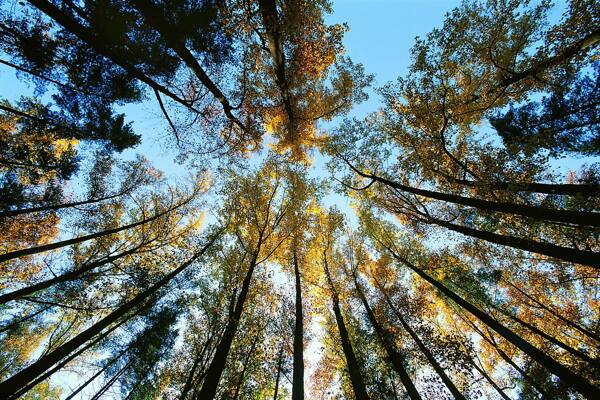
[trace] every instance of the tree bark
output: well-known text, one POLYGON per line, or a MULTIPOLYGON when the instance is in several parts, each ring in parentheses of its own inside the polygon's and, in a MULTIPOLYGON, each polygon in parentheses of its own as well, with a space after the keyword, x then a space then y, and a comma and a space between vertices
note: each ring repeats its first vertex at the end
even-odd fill
POLYGON ((369 304, 356 276, 353 277, 353 278, 358 295, 366 311, 369 320, 381 342, 394 369, 400 378, 411 400, 420 400, 422 399, 404 366, 404 358, 398 351, 393 341, 392 335, 377 321, 376 317, 369 304))
POLYGON ((298 261, 296 252, 294 250, 293 258, 295 281, 295 290, 296 294, 295 303, 295 318, 294 341, 293 372, 292 395, 292 400, 304 400, 304 369, 303 348, 304 344, 303 339, 303 309, 302 298, 301 277, 300 275, 298 261))
POLYGON ((387 293, 385 291, 380 285, 375 276, 375 281, 387 304, 394 313, 404 328, 415 342, 430 364, 439 376, 448 389, 454 397, 455 399, 466 400, 466 399, 454 384, 452 381, 427 347, 393 304, 387 293))
POLYGON ((239 294, 232 314, 229 319, 224 333, 215 353, 214 357, 207 370, 203 384, 201 389, 195 398, 197 400, 211 400, 215 398, 216 393, 231 347, 234 338, 237 330, 249 289, 254 269, 257 261, 259 250, 257 250, 252 257, 249 267, 243 282, 242 289, 239 294))
POLYGON ((342 315, 339 301, 339 297, 332 281, 329 270, 326 255, 323 257, 325 273, 330 286, 333 309, 342 345, 343 352, 346 359, 347 367, 356 400, 370 400, 366 390, 366 387, 362 376, 360 367, 353 349, 345 323, 342 315))

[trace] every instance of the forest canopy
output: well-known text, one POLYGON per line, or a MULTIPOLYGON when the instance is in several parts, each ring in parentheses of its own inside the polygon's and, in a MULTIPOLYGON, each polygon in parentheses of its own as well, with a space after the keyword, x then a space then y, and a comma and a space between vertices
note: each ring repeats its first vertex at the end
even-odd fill
POLYGON ((600 3, 593 0, 463 0, 424 36, 396 39, 412 42, 405 69, 397 68, 393 82, 376 82, 377 72, 351 58, 353 42, 345 40, 353 22, 333 23, 337 2, 323 0, 0 0, 0 74, 9 87, 0 88, 0 400, 29 399, 225 400, 382 399, 600 399, 600 3), (173 171, 161 169, 146 144, 159 138, 158 146, 173 157, 173 171), (154 120, 152 129, 139 129, 139 119, 154 120))

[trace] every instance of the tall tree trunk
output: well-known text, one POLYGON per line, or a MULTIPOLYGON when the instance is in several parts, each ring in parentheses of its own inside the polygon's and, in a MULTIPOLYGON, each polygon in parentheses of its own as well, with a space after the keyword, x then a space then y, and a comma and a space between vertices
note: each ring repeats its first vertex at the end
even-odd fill
POLYGON ((447 177, 454 183, 470 187, 487 188, 494 190, 500 190, 512 192, 528 192, 548 194, 577 196, 575 195, 595 196, 600 193, 600 185, 586 184, 548 184, 533 182, 481 182, 447 177))
POLYGON ((534 297, 530 295, 508 280, 504 278, 504 281, 528 299, 536 304, 541 308, 565 323, 569 326, 579 331, 590 338, 600 342, 600 336, 586 328, 566 318, 554 310, 542 303, 534 297))
POLYGON ((273 400, 277 400, 278 392, 279 388, 279 384, 282 367, 283 357, 283 353, 284 345, 282 342, 280 349, 278 359, 277 371, 275 383, 274 393, 273 400))
POLYGON ((14 320, 10 322, 6 325, 1 328, 0 329, 0 333, 4 332, 22 323, 27 321, 44 312, 53 307, 55 305, 48 305, 38 310, 15 321, 16 320, 14 320))
POLYGON ((392 335, 377 321, 376 317, 369 304, 356 276, 353 277, 353 278, 358 295, 366 311, 369 320, 381 342, 394 369, 400 378, 411 400, 420 400, 422 399, 404 366, 404 358, 398 351, 394 343, 392 335))
POLYGON ((339 301, 339 297, 332 281, 328 266, 326 254, 325 253, 323 258, 325 273, 330 286, 333 309, 342 345, 343 352, 346 359, 347 368, 356 400, 370 400, 366 390, 366 387, 362 376, 360 367, 353 349, 345 323, 342 314, 339 301))
POLYGON ((69 15, 63 12, 55 5, 47 0, 27 0, 34 6, 64 27, 67 30, 84 42, 99 54, 110 60, 125 70, 132 76, 194 112, 199 112, 191 106, 190 102, 181 98, 172 92, 167 88, 158 83, 127 61, 127 56, 120 54, 114 49, 112 44, 105 41, 89 28, 81 25, 73 18, 69 15))
POLYGON ((237 330, 249 289, 254 269, 257 261, 259 250, 257 250, 252 257, 249 267, 243 282, 242 288, 236 302, 233 312, 230 316, 223 336, 217 347, 214 357, 207 370, 203 384, 201 389, 195 398, 197 400, 211 400, 215 398, 216 393, 231 347, 234 338, 237 330))
POLYGON ((96 268, 113 262, 127 256, 138 252, 142 246, 149 243, 145 243, 120 253, 91 262, 71 271, 59 276, 37 283, 31 285, 2 295, 0 295, 0 304, 4 304, 11 301, 30 295, 59 283, 70 281, 77 279, 85 273, 90 271, 96 268))
POLYGON ((51 205, 32 207, 12 210, 8 210, 0 212, 0 218, 4 218, 11 217, 24 214, 31 213, 60 210, 61 209, 75 207, 83 205, 92 204, 116 198, 121 196, 125 193, 122 192, 115 194, 98 198, 72 202, 51 205))
POLYGON ((120 319, 143 304, 148 299, 154 295, 180 273, 188 267, 204 254, 207 249, 211 246, 220 234, 220 232, 212 237, 204 247, 187 261, 161 279, 149 288, 125 303, 93 325, 66 342, 59 346, 30 365, 6 380, 0 384, 0 392, 8 396, 13 394, 18 391, 29 382, 40 375, 81 346, 102 332, 106 328, 115 323, 120 319))
POLYGON ((512 313, 492 304, 489 304, 495 309, 510 319, 525 327, 532 332, 540 336, 551 343, 578 358, 592 365, 597 369, 600 367, 600 360, 592 358, 583 352, 575 348, 542 331, 542 330, 512 314, 512 313))
POLYGON ((507 235, 503 235, 455 224, 435 218, 430 217, 426 220, 431 223, 465 235, 484 240, 493 243, 548 256, 554 258, 574 263, 590 266, 596 268, 600 268, 600 258, 597 252, 581 250, 565 247, 507 235))
POLYGON ((98 371, 82 384, 76 389, 67 396, 64 400, 69 400, 76 396, 80 392, 99 376, 103 373, 122 356, 131 348, 132 345, 128 346, 117 355, 108 362, 98 371))
POLYGON ((487 314, 452 291, 444 285, 387 247, 387 249, 393 257, 408 267, 461 307, 477 318, 527 355, 542 366, 558 377, 568 386, 572 387, 590 400, 600 398, 600 389, 591 384, 583 377, 573 372, 568 368, 564 366, 497 321, 487 314))
POLYGON ((273 71, 275 75, 275 81, 278 87, 283 101, 284 109, 289 121, 288 128, 288 134, 293 137, 296 133, 294 109, 292 103, 289 87, 289 83, 286 76, 286 66, 285 53, 283 47, 283 40, 281 32, 281 26, 278 15, 276 0, 259 0, 258 3, 267 43, 268 52, 273 63, 273 71))
POLYGON ((297 255, 294 250, 293 259, 295 278, 295 291, 296 295, 295 302, 295 320, 294 339, 293 372, 292 395, 292 400, 304 400, 304 369, 303 348, 304 344, 303 339, 303 308, 302 299, 301 276, 299 270, 297 255))
POLYGON ((123 400, 128 400, 132 398, 132 397, 135 393, 137 389, 145 379, 145 378, 151 370, 156 364, 157 363, 151 363, 145 370, 142 375, 142 378, 138 379, 134 386, 132 388, 127 395, 123 400))
POLYGON ((507 396, 503 389, 498 386, 498 385, 489 375, 483 368, 478 366, 473 360, 471 360, 471 364, 484 378, 496 391, 504 400, 512 400, 511 398, 507 396))
POLYGON ((126 230, 151 222, 169 213, 182 206, 185 202, 172 207, 153 216, 134 223, 103 231, 57 242, 47 244, 14 251, 0 255, 0 263, 14 259, 26 256, 45 252, 67 246, 84 242, 90 240, 95 239, 120 232, 126 230))
POLYGON ((420 350, 425 356, 429 363, 440 377, 443 382, 455 399, 466 400, 466 399, 454 384, 441 365, 440 365, 431 352, 404 318, 402 314, 396 308, 389 297, 387 293, 379 283, 375 277, 376 284, 390 308, 394 313, 400 322, 402 326, 409 334, 415 342, 420 350))
POLYGON ((130 361, 127 363, 116 373, 92 396, 90 400, 97 400, 104 395, 104 394, 129 367, 133 362, 134 361, 130 361))
POLYGON ((246 356, 240 376, 232 400, 237 400, 238 397, 244 382, 245 374, 249 364, 251 358, 254 352, 260 333, 257 333, 246 356))
POLYGON ((544 398, 551 398, 548 394, 534 378, 528 375, 526 371, 525 371, 500 348, 498 344, 495 340, 492 334, 488 331, 488 335, 487 335, 473 323, 467 319, 459 315, 463 320, 487 342, 493 347, 498 354, 505 362, 516 370, 522 377, 522 378, 538 391, 544 398))
POLYGON ((190 391, 192 389, 196 371, 207 352, 213 340, 216 335, 215 331, 211 329, 211 331, 203 346, 202 345, 202 350, 198 352, 198 354, 195 358, 193 365, 189 373, 185 384, 179 397, 179 400, 185 400, 186 396, 190 391))
POLYGON ((600 213, 553 209, 536 206, 532 206, 508 202, 498 202, 468 197, 412 187, 374 175, 365 173, 357 169, 348 163, 353 170, 363 177, 368 178, 400 191, 417 195, 429 198, 477 208, 486 211, 518 215, 544 221, 553 221, 585 226, 596 226, 600 227, 600 213))

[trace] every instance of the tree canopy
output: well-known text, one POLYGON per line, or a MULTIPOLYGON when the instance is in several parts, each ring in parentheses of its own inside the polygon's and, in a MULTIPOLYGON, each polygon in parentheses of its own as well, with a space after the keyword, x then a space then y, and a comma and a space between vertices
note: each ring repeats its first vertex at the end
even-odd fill
POLYGON ((394 81, 375 88, 374 73, 348 56, 344 37, 352 23, 329 23, 336 2, 299 0, 0 0, 0 65, 28 90, 12 94, 0 88, 0 399, 176 399, 180 400, 333 399, 599 399, 600 395, 600 7, 597 1, 464 0, 410 49, 410 67, 394 81), (150 107, 160 127, 161 145, 174 151, 183 177, 159 169, 143 143, 158 137, 135 127, 150 107), (373 93, 380 102, 360 117, 353 110, 373 93))

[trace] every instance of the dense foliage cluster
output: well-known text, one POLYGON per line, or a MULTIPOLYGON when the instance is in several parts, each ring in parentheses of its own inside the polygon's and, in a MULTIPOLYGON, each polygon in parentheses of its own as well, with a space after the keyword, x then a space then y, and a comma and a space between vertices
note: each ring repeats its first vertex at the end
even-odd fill
POLYGON ((373 78, 344 54, 343 36, 348 27, 324 22, 333 5, 326 0, 1 0, 0 5, 0 64, 36 89, 34 95, 0 99, 0 399, 357 399, 600 399, 600 164, 592 162, 600 153, 600 4, 593 0, 568 0, 561 19, 548 17, 555 10, 549 1, 467 0, 446 16, 443 26, 416 40, 408 73, 377 90, 383 106, 362 119, 341 119, 366 98, 373 78), (144 156, 124 157, 123 152, 140 144, 145 132, 135 132, 122 107, 139 107, 154 103, 180 163, 191 172, 187 181, 172 182, 144 156), (591 162, 567 173, 555 171, 556 162, 591 156, 591 162), (350 199, 352 209, 328 207, 325 199, 334 190, 350 199), (326 160, 331 174, 314 173, 314 154, 326 160))

